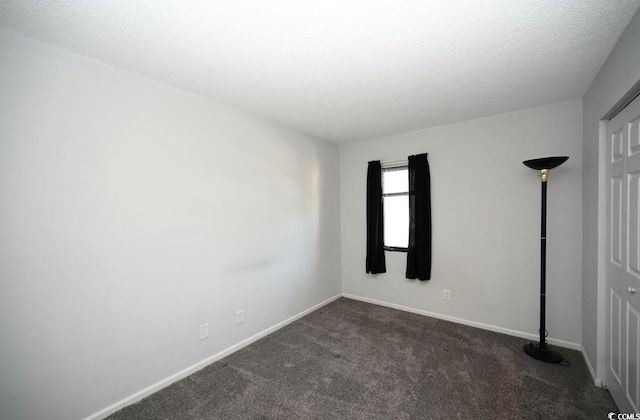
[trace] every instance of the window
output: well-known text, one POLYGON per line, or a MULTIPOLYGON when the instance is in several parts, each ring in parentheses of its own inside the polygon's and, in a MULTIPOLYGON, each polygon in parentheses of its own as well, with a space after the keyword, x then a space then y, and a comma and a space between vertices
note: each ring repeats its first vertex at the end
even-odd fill
POLYGON ((407 251, 409 235, 409 197, 408 192, 409 188, 408 165, 382 168, 382 184, 384 215, 384 249, 391 251, 407 251))

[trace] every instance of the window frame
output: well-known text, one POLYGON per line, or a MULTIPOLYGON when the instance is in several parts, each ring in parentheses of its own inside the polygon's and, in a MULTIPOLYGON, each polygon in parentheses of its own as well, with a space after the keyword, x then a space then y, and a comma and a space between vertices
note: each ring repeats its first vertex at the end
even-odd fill
MULTIPOLYGON (((404 196, 409 196, 408 185, 407 181, 407 192, 385 193, 384 182, 384 173, 387 172, 405 170, 407 171, 407 179, 408 177, 408 162, 404 160, 404 162, 391 165, 382 165, 381 169, 382 173, 382 201, 385 197, 404 196)), ((406 247, 387 246, 383 239, 383 248, 385 251, 400 252, 408 252, 408 243, 406 247)), ((386 214, 383 213, 383 220, 386 220, 386 214)), ((406 209, 409 211, 409 208, 406 209)))

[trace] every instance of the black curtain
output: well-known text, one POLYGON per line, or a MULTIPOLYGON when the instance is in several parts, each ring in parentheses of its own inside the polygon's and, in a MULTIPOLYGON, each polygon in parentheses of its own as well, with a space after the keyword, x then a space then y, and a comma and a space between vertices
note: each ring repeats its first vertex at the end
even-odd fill
POLYGON ((432 234, 430 180, 430 172, 426 154, 408 156, 409 180, 409 239, 407 261, 406 278, 424 280, 429 280, 431 276, 431 252, 432 234))
POLYGON ((383 215, 382 186, 382 173, 380 161, 372 161, 368 163, 367 180, 367 200, 366 204, 367 241, 366 272, 374 274, 379 273, 385 273, 386 269, 384 249, 384 239, 383 234, 384 230, 383 215))

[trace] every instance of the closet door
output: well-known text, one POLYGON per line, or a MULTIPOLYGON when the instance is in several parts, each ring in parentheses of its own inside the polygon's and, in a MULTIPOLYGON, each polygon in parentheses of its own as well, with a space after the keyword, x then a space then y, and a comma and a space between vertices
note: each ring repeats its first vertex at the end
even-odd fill
POLYGON ((605 383, 620 410, 627 413, 637 412, 640 405, 640 151, 640 99, 636 99, 609 122, 607 128, 607 261, 607 306, 606 310, 607 342, 605 357, 607 366, 605 383))

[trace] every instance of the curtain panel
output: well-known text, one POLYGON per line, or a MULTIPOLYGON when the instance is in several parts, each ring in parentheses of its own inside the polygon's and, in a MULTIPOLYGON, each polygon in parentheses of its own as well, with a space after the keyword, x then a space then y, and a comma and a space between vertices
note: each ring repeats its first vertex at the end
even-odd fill
POLYGON ((366 218, 367 236, 366 272, 373 274, 386 272, 386 268, 384 248, 384 228, 383 211, 382 188, 382 173, 380 161, 372 161, 368 163, 367 180, 366 218))
POLYGON ((424 280, 431 280, 432 239, 431 200, 430 187, 430 171, 426 154, 408 156, 409 182, 409 240, 407 257, 406 278, 424 280))

